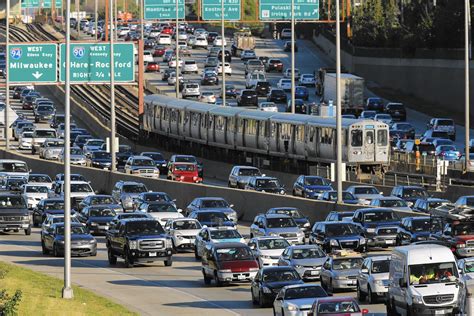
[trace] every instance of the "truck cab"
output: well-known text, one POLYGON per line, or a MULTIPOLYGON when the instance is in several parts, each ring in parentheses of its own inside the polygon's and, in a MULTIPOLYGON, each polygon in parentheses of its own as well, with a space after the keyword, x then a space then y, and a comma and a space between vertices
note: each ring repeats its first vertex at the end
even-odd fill
POLYGON ((443 231, 439 234, 435 234, 434 237, 440 240, 447 242, 454 254, 458 257, 470 257, 474 256, 474 223, 473 219, 468 221, 454 221, 450 223, 445 224, 443 231))

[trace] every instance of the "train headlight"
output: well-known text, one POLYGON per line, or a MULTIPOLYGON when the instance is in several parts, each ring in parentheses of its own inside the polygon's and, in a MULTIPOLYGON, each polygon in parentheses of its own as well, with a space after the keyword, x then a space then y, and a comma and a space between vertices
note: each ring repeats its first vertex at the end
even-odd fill
POLYGON ((362 153, 362 151, 353 151, 353 154, 356 155, 361 155, 362 153))

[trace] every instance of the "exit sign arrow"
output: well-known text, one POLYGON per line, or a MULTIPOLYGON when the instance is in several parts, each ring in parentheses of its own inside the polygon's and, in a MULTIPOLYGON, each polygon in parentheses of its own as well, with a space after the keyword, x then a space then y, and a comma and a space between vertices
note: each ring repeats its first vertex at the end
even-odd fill
POLYGON ((43 74, 44 73, 39 73, 37 70, 36 72, 32 74, 36 79, 39 79, 43 74))

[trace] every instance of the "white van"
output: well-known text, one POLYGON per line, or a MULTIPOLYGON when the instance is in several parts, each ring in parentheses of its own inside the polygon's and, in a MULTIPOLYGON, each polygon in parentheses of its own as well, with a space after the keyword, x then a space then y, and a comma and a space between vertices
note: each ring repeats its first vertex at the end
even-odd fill
POLYGON ((460 306, 464 299, 463 285, 461 284, 455 256, 449 248, 439 245, 424 244, 399 247, 395 248, 392 253, 392 259, 390 264, 389 277, 390 282, 386 302, 388 315, 400 314, 405 315, 453 315, 457 313, 460 306))

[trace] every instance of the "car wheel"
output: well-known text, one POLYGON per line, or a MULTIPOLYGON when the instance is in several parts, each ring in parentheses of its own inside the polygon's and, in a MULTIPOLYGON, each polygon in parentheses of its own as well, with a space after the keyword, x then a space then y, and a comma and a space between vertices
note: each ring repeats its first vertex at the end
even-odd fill
POLYGON ((218 272, 214 272, 214 278, 215 284, 218 288, 219 287, 223 286, 223 282, 220 280, 219 279, 217 273, 218 272))
POLYGON ((53 256, 55 257, 59 257, 59 252, 58 248, 56 244, 54 244, 53 249, 53 256))
POLYGON ((170 259, 164 261, 164 265, 167 267, 172 266, 173 260, 172 262, 172 257, 168 258, 170 259))
POLYGON ((327 286, 327 291, 328 295, 332 295, 334 292, 333 286, 332 283, 332 278, 331 280, 330 278, 329 283, 327 286))
POLYGON ((263 297, 262 299, 262 295, 260 291, 259 294, 258 303, 260 308, 264 308, 265 307, 265 303, 263 297))
POLYGON ((194 247, 195 256, 195 260, 200 260, 201 257, 198 255, 197 246, 194 247))
POLYGON ((125 266, 128 268, 132 268, 133 266, 133 260, 134 259, 130 258, 129 250, 127 249, 125 249, 124 256, 125 262, 125 266))
POLYGON ((360 287, 360 285, 358 282, 357 287, 357 298, 359 301, 360 302, 364 302, 366 298, 365 294, 362 291, 360 287))
POLYGON ((108 261, 110 265, 115 265, 117 262, 117 258, 113 253, 112 249, 109 246, 107 250, 108 254, 108 261))
POLYGON ((43 241, 41 242, 42 250, 42 254, 45 255, 49 253, 49 252, 45 245, 43 241))
POLYGON ((370 288, 370 285, 368 288, 367 296, 367 300, 369 304, 373 304, 377 301, 376 297, 372 292, 370 288))
POLYGON ((29 228, 24 230, 26 236, 27 234, 27 236, 31 235, 31 227, 29 227, 29 228))
POLYGON ((281 315, 284 316, 285 315, 284 310, 282 307, 281 311, 281 315))
POLYGON ((206 285, 210 285, 212 280, 212 278, 207 277, 203 269, 202 274, 203 272, 204 284, 206 285))

